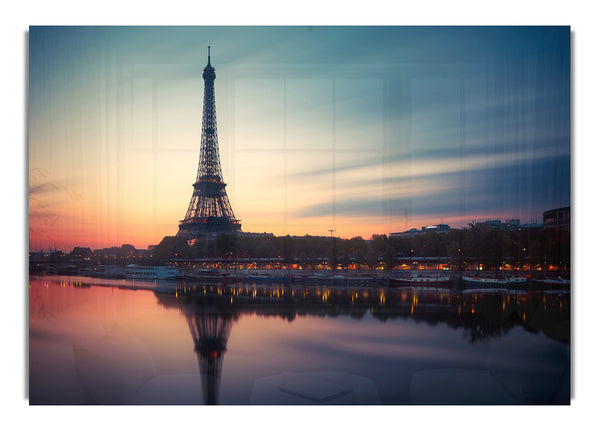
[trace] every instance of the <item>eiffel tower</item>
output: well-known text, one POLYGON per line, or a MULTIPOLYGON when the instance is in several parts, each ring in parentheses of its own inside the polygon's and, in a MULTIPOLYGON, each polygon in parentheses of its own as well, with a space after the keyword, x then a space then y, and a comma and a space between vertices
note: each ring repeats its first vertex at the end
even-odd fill
POLYGON ((180 221, 177 236, 185 238, 191 243, 201 239, 215 238, 219 234, 225 232, 241 232, 241 223, 235 217, 225 190, 226 185, 223 181, 220 160, 218 143, 214 87, 214 83, 216 76, 215 71, 210 62, 210 45, 208 51, 208 63, 203 72, 203 78, 205 83, 203 109, 201 146, 198 171, 193 193, 185 218, 180 221))

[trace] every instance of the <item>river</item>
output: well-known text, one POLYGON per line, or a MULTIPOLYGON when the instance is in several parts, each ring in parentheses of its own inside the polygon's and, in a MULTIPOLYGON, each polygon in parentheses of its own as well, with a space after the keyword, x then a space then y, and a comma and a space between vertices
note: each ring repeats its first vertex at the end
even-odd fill
POLYGON ((487 293, 464 293, 447 289, 331 287, 266 284, 192 284, 181 281, 148 281, 106 280, 75 276, 37 276, 29 278, 29 398, 31 404, 217 404, 236 405, 259 404, 364 404, 406 405, 415 404, 570 404, 570 296, 569 292, 487 293))

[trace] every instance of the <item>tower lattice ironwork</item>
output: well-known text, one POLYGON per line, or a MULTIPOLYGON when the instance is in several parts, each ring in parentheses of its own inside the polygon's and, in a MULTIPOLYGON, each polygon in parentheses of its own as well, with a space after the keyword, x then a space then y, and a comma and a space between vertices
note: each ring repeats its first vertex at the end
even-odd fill
POLYGON ((218 141, 215 102, 214 82, 216 77, 215 71, 210 62, 210 45, 208 51, 208 65, 203 69, 204 92, 201 145, 198 171, 193 193, 185 218, 180 222, 177 236, 183 237, 190 241, 213 237, 223 232, 241 232, 241 223, 235 217, 226 192, 221 169, 218 141))

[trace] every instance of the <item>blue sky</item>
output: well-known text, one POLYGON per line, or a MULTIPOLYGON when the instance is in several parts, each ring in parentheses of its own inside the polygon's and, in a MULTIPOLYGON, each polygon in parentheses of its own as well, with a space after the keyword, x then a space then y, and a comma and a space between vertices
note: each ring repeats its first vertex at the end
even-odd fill
POLYGON ((442 222, 458 228, 473 220, 520 218, 523 223, 541 219, 544 210, 570 205, 571 33, 567 27, 297 27, 31 27, 29 34, 29 143, 31 242, 40 246, 60 242, 76 245, 130 242, 141 247, 175 233, 189 203, 198 165, 203 83, 201 76, 209 44, 217 76, 215 87, 221 161, 230 201, 244 231, 299 235, 327 235, 330 228, 343 237, 388 233, 442 222))

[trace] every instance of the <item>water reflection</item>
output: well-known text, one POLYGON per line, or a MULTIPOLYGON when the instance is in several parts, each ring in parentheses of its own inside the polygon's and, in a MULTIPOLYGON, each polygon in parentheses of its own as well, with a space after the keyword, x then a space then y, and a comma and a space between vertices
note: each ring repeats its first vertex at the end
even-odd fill
POLYGON ((274 404, 285 403, 340 404, 515 403, 520 404, 569 403, 570 294, 563 292, 467 292, 429 288, 379 288, 245 284, 226 285, 179 282, 134 284, 124 281, 93 281, 72 277, 32 277, 29 291, 30 399, 33 404, 274 404))
POLYGON ((223 310, 215 304, 208 303, 202 300, 202 296, 196 295, 159 295, 159 303, 167 308, 178 308, 184 316, 189 328, 194 344, 194 350, 197 356, 201 377, 204 403, 210 405, 218 404, 220 379, 223 360, 232 326, 234 321, 238 320, 238 315, 227 310, 223 310))
MULTIPOLYGON (((365 288, 297 287, 286 285, 277 286, 192 284, 182 283, 170 292, 154 292, 159 304, 168 309, 178 309, 185 317, 192 337, 201 375, 204 399, 205 404, 217 404, 219 400, 219 389, 223 360, 232 326, 242 315, 253 315, 265 317, 278 317, 292 323, 299 316, 334 317, 347 316, 358 321, 369 315, 382 322, 397 319, 424 322, 431 326, 443 324, 462 332, 470 344, 484 343, 491 339, 505 337, 514 327, 521 327, 531 333, 542 333, 565 344, 570 342, 570 306, 568 294, 546 292, 512 293, 508 291, 491 293, 463 293, 446 289, 426 288, 379 289, 365 288)), ((272 376, 268 379, 277 378, 276 384, 283 393, 286 380, 294 379, 306 386, 308 380, 316 380, 314 375, 293 375, 285 374, 280 377, 272 376)), ((340 394, 348 392, 348 386, 335 382, 340 394)), ((327 376, 320 375, 317 392, 323 393, 322 385, 327 376)))
MULTIPOLYGON (((369 313, 378 320, 385 321, 389 319, 408 319, 433 325, 444 324, 456 329, 464 329, 466 338, 472 343, 483 342, 491 338, 503 337, 514 327, 521 327, 532 333, 540 332, 562 343, 570 343, 570 294, 565 292, 538 291, 530 292, 521 291, 463 292, 437 288, 410 288, 386 289, 367 288, 297 287, 286 285, 264 286, 253 284, 227 286, 223 285, 180 283, 171 294, 185 302, 193 298, 195 304, 210 304, 230 314, 254 314, 266 316, 278 316, 291 322, 298 316, 312 315, 333 317, 347 315, 356 319, 362 319, 369 313)), ((160 298, 166 293, 157 293, 160 298)))

